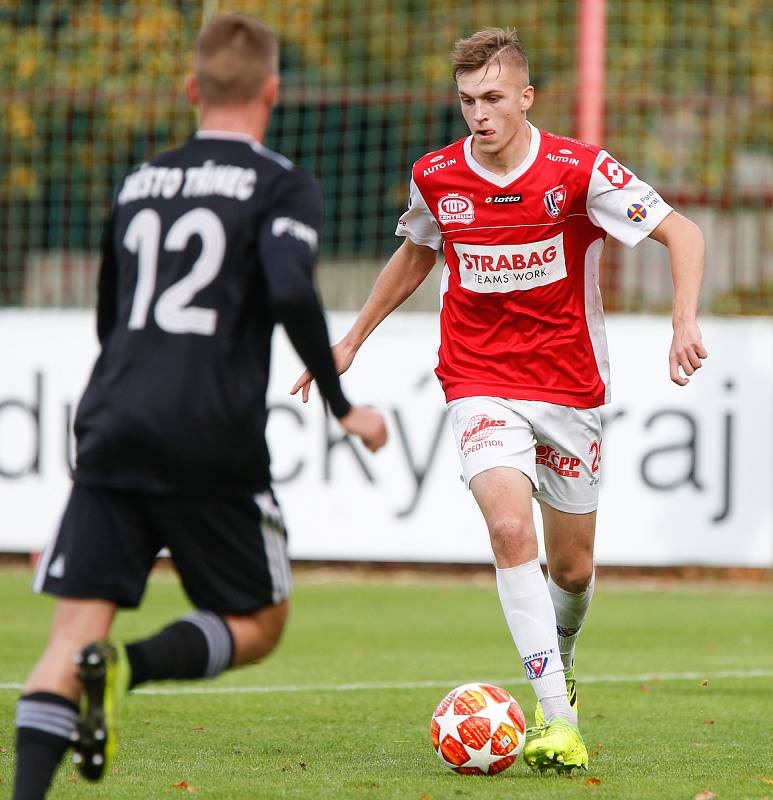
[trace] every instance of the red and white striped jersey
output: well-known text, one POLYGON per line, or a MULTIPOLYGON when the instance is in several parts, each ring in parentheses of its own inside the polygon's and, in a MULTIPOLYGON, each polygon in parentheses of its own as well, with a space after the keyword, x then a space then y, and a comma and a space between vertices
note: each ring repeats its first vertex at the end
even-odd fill
POLYGON ((448 401, 478 395, 545 401, 580 408, 596 407, 610 400, 609 364, 601 298, 598 283, 600 257, 607 233, 631 247, 647 236, 672 210, 659 194, 603 150, 566 137, 557 136, 529 125, 532 140, 527 158, 505 177, 491 172, 473 160, 470 136, 420 158, 413 167, 409 207, 399 220, 396 234, 437 250, 444 248, 445 266, 441 284, 441 340, 436 371, 448 401))

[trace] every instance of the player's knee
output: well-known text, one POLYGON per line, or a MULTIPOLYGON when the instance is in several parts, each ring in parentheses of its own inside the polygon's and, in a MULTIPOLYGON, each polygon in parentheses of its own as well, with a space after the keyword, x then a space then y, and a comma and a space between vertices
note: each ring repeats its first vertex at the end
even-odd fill
POLYGON ((234 641, 234 664, 247 664, 263 658, 270 654, 278 645, 285 627, 289 609, 289 605, 286 601, 277 605, 262 609, 253 614, 227 618, 234 641))
POLYGON ((557 566, 557 568, 551 569, 551 577, 556 584, 569 593, 580 594, 586 590, 591 581, 593 573, 593 565, 592 560, 587 563, 584 560, 557 566))
POLYGON ((504 517, 493 520, 489 525, 489 529, 492 548, 496 557, 519 558, 523 551, 533 545, 535 541, 535 534, 533 521, 527 517, 504 517))
POLYGON ((262 621, 259 627, 259 637, 262 641, 263 655, 266 655, 276 648, 279 643, 285 628, 286 620, 286 615, 276 615, 262 621))

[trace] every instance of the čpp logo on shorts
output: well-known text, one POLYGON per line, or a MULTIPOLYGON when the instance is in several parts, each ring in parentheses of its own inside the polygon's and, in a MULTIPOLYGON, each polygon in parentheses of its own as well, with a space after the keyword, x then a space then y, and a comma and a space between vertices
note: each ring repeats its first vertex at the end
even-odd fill
POLYGON ((461 439, 460 449, 463 451, 467 444, 473 442, 478 442, 488 438, 496 429, 506 426, 506 421, 494 419, 485 415, 475 415, 470 419, 461 439))
POLYGON ((580 463, 580 459, 572 456, 564 455, 548 445, 540 444, 536 446, 536 464, 548 467, 558 474, 567 477, 576 478, 580 477, 580 473, 576 470, 580 463))

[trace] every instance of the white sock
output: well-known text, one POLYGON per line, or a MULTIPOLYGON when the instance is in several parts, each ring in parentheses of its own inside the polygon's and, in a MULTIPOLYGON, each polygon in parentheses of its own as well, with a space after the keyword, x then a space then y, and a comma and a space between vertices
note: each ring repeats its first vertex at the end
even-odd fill
POLYGON ((568 592, 556 584, 552 579, 548 577, 548 588, 555 612, 559 650, 564 670, 568 670, 572 665, 574 658, 576 642, 592 599, 595 583, 595 570, 589 584, 583 592, 577 594, 568 592))
POLYGON ((518 566, 496 570, 497 585, 502 608, 515 645, 524 664, 527 675, 548 721, 555 716, 562 716, 576 725, 577 718, 568 701, 562 663, 559 656, 555 614, 549 591, 538 560, 534 560, 518 566))

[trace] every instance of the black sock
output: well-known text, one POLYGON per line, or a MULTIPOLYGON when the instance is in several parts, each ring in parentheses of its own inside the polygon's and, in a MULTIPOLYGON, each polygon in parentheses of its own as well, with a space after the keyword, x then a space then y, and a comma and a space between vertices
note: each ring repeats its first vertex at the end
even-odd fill
POLYGON ((61 695, 47 692, 34 692, 20 698, 17 707, 17 725, 16 748, 17 756, 15 785, 13 800, 39 800, 43 799, 61 760, 70 743, 70 734, 75 729, 78 711, 78 705, 61 695))
POLYGON ((211 612, 197 611, 173 623, 154 636, 144 640, 126 645, 126 650, 131 669, 130 689, 146 681, 171 679, 182 680, 216 676, 229 667, 233 657, 233 642, 231 632, 223 618, 211 612))

